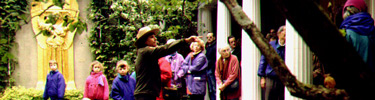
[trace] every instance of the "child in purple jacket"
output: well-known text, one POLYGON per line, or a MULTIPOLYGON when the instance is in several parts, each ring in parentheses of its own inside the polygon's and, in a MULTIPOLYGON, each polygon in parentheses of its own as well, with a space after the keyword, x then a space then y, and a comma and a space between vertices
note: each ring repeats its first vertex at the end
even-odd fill
POLYGON ((130 67, 126 61, 122 60, 121 60, 117 62, 116 69, 118 73, 117 77, 113 80, 112 89, 110 96, 112 98, 115 100, 134 100, 134 91, 136 83, 135 79, 129 76, 131 75, 128 73, 130 69, 129 69, 130 67))
POLYGON ((43 96, 44 99, 47 100, 49 98, 51 98, 51 100, 62 100, 64 98, 65 88, 66 86, 64 78, 62 74, 57 70, 58 66, 57 62, 55 60, 51 60, 50 59, 49 64, 51 70, 49 74, 47 76, 45 88, 43 96))

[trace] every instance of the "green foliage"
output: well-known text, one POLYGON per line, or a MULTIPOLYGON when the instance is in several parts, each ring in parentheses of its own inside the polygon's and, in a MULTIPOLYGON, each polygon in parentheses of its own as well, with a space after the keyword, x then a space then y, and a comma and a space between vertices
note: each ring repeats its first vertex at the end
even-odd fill
POLYGON ((195 13, 197 13, 197 9, 198 1, 191 2, 180 0, 150 0, 146 1, 140 0, 92 0, 94 1, 90 4, 88 18, 93 21, 93 26, 90 39, 91 52, 95 55, 95 59, 103 63, 106 69, 105 72, 110 83, 114 79, 116 74, 115 67, 116 62, 120 60, 124 60, 128 61, 133 71, 136 55, 136 48, 134 44, 136 40, 136 35, 139 28, 150 25, 154 27, 160 27, 161 33, 157 37, 159 42, 163 44, 169 39, 173 38, 178 39, 192 35, 196 35, 197 25, 195 13))
POLYGON ((77 90, 68 90, 65 92, 64 99, 69 100, 82 100, 83 96, 83 91, 77 90))
POLYGON ((75 29, 76 31, 76 33, 80 34, 84 31, 87 31, 87 24, 82 21, 80 17, 76 18, 75 20, 71 19, 69 19, 66 21, 64 21, 64 25, 66 23, 67 25, 71 23, 73 24, 69 25, 69 29, 72 33, 75 29))
POLYGON ((62 9, 65 4, 65 0, 52 0, 54 4, 55 5, 61 7, 62 9))
POLYGON ((1 56, 0 65, 0 91, 2 91, 7 86, 11 85, 14 81, 14 79, 10 77, 11 74, 14 70, 13 66, 15 62, 15 58, 10 52, 11 47, 13 47, 15 38, 15 34, 17 30, 19 30, 22 24, 22 20, 24 23, 27 19, 25 12, 27 12, 28 4, 27 0, 0 0, 0 52, 0 58, 1 56))
MULTIPOLYGON (((25 87, 19 86, 14 86, 10 88, 7 88, 0 96, 1 97, 0 99, 3 100, 43 100, 43 96, 44 90, 37 90, 33 88, 26 89, 25 87)), ((83 97, 83 92, 79 90, 66 90, 65 92, 64 99, 67 100, 81 100, 83 97)))
POLYGON ((39 33, 34 36, 35 37, 41 34, 43 34, 45 36, 51 36, 53 34, 48 30, 46 29, 42 29, 39 33))
MULTIPOLYGON (((52 14, 47 16, 46 17, 45 22, 46 24, 50 24, 55 25, 58 20, 62 19, 63 21, 62 25, 65 27, 68 27, 70 32, 72 32, 76 30, 76 33, 80 34, 84 31, 87 31, 87 24, 83 22, 81 18, 79 17, 75 17, 77 18, 67 15, 56 15, 52 14)), ((42 34, 45 36, 51 36, 54 29, 51 25, 49 28, 50 29, 43 29, 37 34, 35 36, 42 34)), ((62 8, 66 4, 65 1, 66 0, 53 0, 53 4, 62 8)), ((40 0, 36 0, 36 2, 46 2, 48 1, 40 0)))
POLYGON ((49 24, 47 23, 55 24, 59 18, 61 16, 55 15, 51 15, 53 14, 46 16, 47 18, 45 21, 45 23, 49 24))

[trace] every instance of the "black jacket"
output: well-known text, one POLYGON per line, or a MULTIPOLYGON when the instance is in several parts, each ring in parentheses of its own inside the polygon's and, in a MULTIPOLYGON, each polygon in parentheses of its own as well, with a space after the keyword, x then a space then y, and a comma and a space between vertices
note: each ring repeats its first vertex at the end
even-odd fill
POLYGON ((187 46, 189 44, 184 41, 184 39, 181 39, 168 44, 155 47, 151 47, 147 46, 142 48, 137 49, 137 55, 135 64, 136 78, 136 88, 134 92, 134 95, 152 95, 158 97, 160 93, 161 87, 161 83, 160 68, 158 64, 158 59, 167 55, 173 53, 183 46, 187 46))

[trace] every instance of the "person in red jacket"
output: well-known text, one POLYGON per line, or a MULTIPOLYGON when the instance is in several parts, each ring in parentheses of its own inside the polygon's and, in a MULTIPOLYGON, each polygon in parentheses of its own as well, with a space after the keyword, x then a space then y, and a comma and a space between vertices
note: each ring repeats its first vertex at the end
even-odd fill
POLYGON ((161 81, 162 89, 161 89, 159 97, 158 96, 156 100, 165 100, 163 94, 163 89, 167 87, 167 88, 172 86, 171 85, 172 72, 170 64, 166 59, 165 57, 161 57, 163 58, 159 58, 158 63, 160 67, 161 77, 161 81))
POLYGON ((135 45, 137 48, 137 56, 135 60, 136 83, 136 88, 134 92, 134 96, 136 100, 156 100, 156 99, 160 94, 161 89, 161 85, 160 68, 158 63, 158 59, 167 55, 171 54, 176 51, 180 48, 184 46, 187 46, 189 43, 197 41, 197 40, 202 37, 198 36, 191 36, 188 38, 180 39, 176 41, 169 44, 168 44, 157 46, 157 39, 156 37, 160 30, 157 28, 153 28, 153 29, 148 26, 147 26, 140 28, 136 36, 137 41, 136 39, 135 45))
POLYGON ((88 98, 92 100, 108 100, 109 98, 109 90, 108 83, 106 77, 105 77, 102 72, 103 68, 102 62, 101 64, 99 61, 93 61, 91 65, 91 71, 92 69, 91 75, 87 77, 86 81, 84 94, 83 98, 88 98))
POLYGON ((241 82, 239 62, 236 56, 230 53, 231 49, 229 45, 221 48, 219 48, 220 58, 217 60, 216 65, 215 75, 219 90, 221 91, 220 96, 221 100, 239 100, 241 96, 241 82), (233 84, 237 84, 238 85, 233 85, 233 84), (235 86, 237 87, 232 87, 235 86))

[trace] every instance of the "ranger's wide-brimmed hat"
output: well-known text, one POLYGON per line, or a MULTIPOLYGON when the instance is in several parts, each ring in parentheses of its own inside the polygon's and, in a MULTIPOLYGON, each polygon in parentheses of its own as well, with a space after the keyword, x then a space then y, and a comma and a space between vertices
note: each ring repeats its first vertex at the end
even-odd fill
POLYGON ((141 38, 146 38, 143 36, 147 36, 149 34, 157 34, 160 30, 157 28, 151 29, 150 27, 146 26, 141 28, 140 28, 136 36, 137 39, 135 43, 138 44, 140 43, 138 43, 140 39, 141 41, 141 38))

